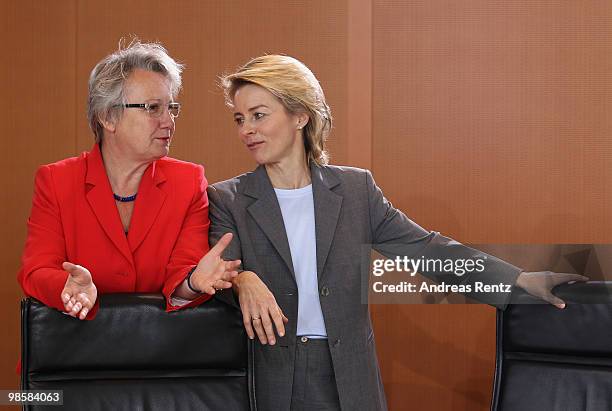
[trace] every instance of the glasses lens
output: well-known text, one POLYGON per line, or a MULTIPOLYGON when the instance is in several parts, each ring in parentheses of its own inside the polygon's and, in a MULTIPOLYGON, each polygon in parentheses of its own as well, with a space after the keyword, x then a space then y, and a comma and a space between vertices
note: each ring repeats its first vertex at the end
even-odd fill
POLYGON ((162 106, 158 103, 148 103, 145 107, 147 113, 154 117, 158 117, 161 115, 162 111, 162 106))
POLYGON ((168 108, 169 111, 172 116, 176 118, 177 117, 179 116, 180 110, 180 103, 175 102, 173 103, 169 103, 168 108))

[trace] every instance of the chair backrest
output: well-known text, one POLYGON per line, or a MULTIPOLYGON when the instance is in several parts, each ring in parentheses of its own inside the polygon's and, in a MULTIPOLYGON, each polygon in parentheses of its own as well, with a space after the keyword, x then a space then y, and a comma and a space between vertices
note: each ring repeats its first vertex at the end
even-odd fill
POLYGON ((514 304, 497 313, 497 346, 495 379, 492 406, 492 411, 589 411, 612 410, 612 284, 603 282, 559 286, 553 292, 566 302, 566 308, 562 310, 548 304, 537 304, 533 297, 525 294, 519 295, 514 304))
MULTIPOLYGON (((80 321, 45 306, 36 300, 28 298, 22 302, 22 389, 39 390, 63 390, 63 403, 66 410, 245 410, 255 411, 252 349, 243 327, 241 315, 236 308, 214 299, 195 308, 165 313, 163 296, 155 294, 115 294, 100 296, 100 308, 95 319, 91 321, 80 321)), ((25 409, 35 410, 40 407, 32 405, 25 409)))

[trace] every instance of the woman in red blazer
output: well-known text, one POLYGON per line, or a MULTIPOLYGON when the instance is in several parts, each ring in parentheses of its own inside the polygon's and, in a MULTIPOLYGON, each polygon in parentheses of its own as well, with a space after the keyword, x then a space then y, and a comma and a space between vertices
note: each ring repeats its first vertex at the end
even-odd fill
POLYGON ((36 174, 32 209, 28 224, 28 234, 18 279, 26 295, 81 319, 92 318, 95 313, 97 293, 126 292, 164 292, 169 310, 198 305, 209 298, 217 289, 230 287, 239 261, 225 262, 219 256, 232 237, 226 237, 224 243, 204 255, 208 249, 208 201, 203 167, 167 157, 180 107, 174 100, 181 86, 181 68, 160 45, 136 42, 104 59, 93 69, 89 83, 88 118, 96 139, 93 149, 80 156, 40 167, 36 174))

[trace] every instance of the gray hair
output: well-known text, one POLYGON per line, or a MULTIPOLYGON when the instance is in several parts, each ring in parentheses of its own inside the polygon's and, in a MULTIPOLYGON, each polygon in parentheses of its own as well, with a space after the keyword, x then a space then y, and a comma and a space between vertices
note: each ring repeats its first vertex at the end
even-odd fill
POLYGON ((159 73, 169 78, 173 99, 177 96, 182 84, 181 75, 183 65, 178 63, 168 55, 166 49, 159 43, 142 43, 138 40, 134 40, 127 47, 122 49, 121 42, 118 50, 102 60, 95 66, 90 75, 89 82, 88 109, 88 119, 90 127, 94 134, 96 142, 100 142, 102 138, 104 129, 101 120, 114 121, 120 118, 123 112, 125 81, 135 69, 140 69, 159 73))

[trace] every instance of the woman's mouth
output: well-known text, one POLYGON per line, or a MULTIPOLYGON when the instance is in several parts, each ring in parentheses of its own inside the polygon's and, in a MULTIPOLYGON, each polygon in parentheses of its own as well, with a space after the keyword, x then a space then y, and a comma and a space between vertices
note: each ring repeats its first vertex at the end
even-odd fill
POLYGON ((248 143, 247 146, 249 150, 253 150, 258 148, 259 147, 265 142, 262 141, 258 141, 260 142, 256 142, 248 143))

